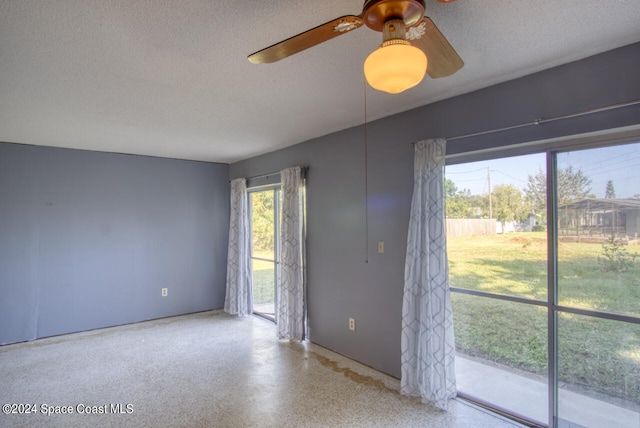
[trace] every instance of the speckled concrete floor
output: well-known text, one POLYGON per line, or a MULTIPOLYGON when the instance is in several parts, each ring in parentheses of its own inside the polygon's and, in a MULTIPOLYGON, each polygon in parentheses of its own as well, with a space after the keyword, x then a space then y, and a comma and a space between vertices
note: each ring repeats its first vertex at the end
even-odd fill
POLYGON ((239 319, 215 311, 171 318, 0 347, 0 404, 29 404, 13 408, 20 413, 31 409, 31 414, 0 414, 0 426, 20 426, 243 427, 262 426, 285 427, 451 427, 465 428, 513 427, 518 425, 459 401, 453 400, 449 412, 442 412, 421 404, 419 400, 398 395, 397 380, 313 344, 299 344, 276 341, 274 324, 255 317, 239 319), (62 406, 72 413, 44 415, 42 411, 62 411, 62 406), (99 413, 87 415, 87 410, 99 413))

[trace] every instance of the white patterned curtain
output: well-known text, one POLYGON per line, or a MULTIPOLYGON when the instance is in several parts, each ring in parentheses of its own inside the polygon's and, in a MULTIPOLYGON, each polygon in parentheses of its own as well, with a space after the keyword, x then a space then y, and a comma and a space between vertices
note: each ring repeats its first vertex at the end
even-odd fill
POLYGON ((226 291, 224 311, 230 314, 243 317, 252 313, 252 294, 250 248, 250 232, 246 180, 242 178, 231 181, 230 209, 230 222, 227 269, 226 291))
POLYGON ((276 288, 276 296, 277 307, 276 311, 277 329, 277 335, 279 339, 302 341, 305 337, 305 260, 304 185, 303 169, 298 167, 281 170, 282 197, 281 228, 280 277, 280 282, 276 288))
POLYGON ((446 139, 420 141, 415 146, 414 173, 414 187, 409 226, 405 270, 401 346, 401 394, 421 397, 423 403, 430 403, 443 410, 448 410, 448 401, 456 396, 455 367, 455 348, 452 312, 449 287, 444 212, 443 183, 446 139))

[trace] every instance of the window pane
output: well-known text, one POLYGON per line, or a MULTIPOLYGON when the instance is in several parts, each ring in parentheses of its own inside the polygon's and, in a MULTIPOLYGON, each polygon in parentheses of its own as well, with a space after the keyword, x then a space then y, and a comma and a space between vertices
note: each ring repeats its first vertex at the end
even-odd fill
POLYGON ((538 154, 455 165, 446 167, 445 193, 446 199, 447 244, 451 286, 505 295, 509 295, 545 301, 547 294, 546 185, 546 154, 538 154))
POLYGON ((637 428, 640 424, 640 325, 564 313, 560 313, 558 324, 558 358, 560 389, 559 394, 559 410, 560 426, 567 426, 637 428))
POLYGON ((640 249, 638 238, 640 227, 640 143, 569 152, 558 154, 558 229, 559 233, 558 254, 558 293, 560 305, 636 316, 640 316, 640 249))
POLYGON ((452 293, 452 300, 457 353, 456 362, 456 373, 458 390, 488 403, 539 422, 546 422, 548 418, 547 355, 547 315, 546 308, 530 305, 457 293, 452 293))
POLYGON ((270 260, 275 260, 275 235, 274 212, 274 190, 267 190, 269 191, 255 192, 250 193, 251 209, 252 249, 252 257, 257 257, 270 260))
POLYGON ((252 262, 252 277, 253 299, 253 308, 254 312, 273 316, 275 313, 275 289, 274 285, 275 263, 254 259, 252 262))

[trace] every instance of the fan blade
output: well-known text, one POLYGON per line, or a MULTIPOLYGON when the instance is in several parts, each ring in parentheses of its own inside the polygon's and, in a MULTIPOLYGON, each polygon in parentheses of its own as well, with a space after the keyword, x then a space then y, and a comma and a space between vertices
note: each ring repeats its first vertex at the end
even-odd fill
POLYGON ((449 76, 453 74, 463 67, 464 63, 455 50, 443 35, 438 29, 430 18, 424 17, 421 21, 407 30, 407 39, 413 45, 423 50, 428 58, 427 74, 432 78, 437 78, 449 76))
POLYGON ((290 38, 275 44, 248 56, 249 61, 256 64, 275 62, 348 32, 358 28, 363 25, 362 16, 346 15, 299 34, 290 38))

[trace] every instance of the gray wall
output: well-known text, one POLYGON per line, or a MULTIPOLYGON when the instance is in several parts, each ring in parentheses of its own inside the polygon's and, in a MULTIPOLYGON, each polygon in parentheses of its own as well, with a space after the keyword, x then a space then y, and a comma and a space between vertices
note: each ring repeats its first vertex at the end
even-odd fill
MULTIPOLYGON (((445 137, 481 131, 587 110, 611 104, 640 99, 640 43, 629 46, 482 90, 419 108, 371 123, 368 128, 369 160, 369 228, 365 229, 365 198, 363 128, 359 127, 332 134, 285 149, 231 165, 231 178, 259 175, 295 165, 308 165, 308 288, 310 339, 314 342, 348 356, 396 377, 400 377, 400 334, 404 267, 408 221, 412 191, 413 143, 426 138, 445 137), (357 329, 354 333, 348 330, 348 317, 355 317, 357 329), (377 254, 377 241, 385 241, 385 254, 377 254), (368 231, 369 241, 365 250, 365 236, 368 231)), ((640 124, 640 105, 588 116, 449 142, 447 152, 451 154, 624 126, 640 124)))
POLYGON ((30 340, 43 337, 217 308, 221 308, 224 302, 229 211, 228 165, 0 143, 0 344, 30 340), (161 287, 168 289, 168 297, 161 297, 161 287))

